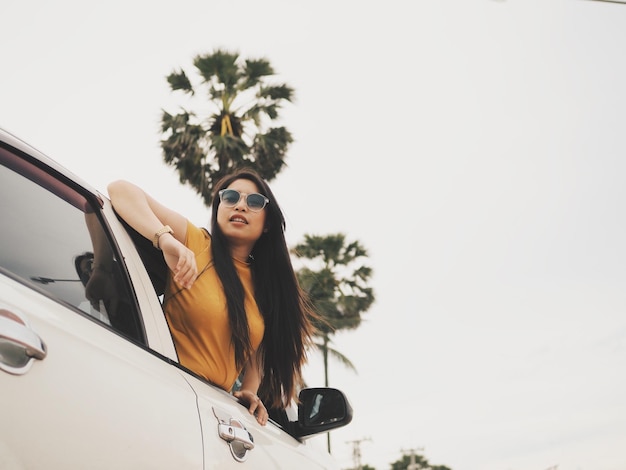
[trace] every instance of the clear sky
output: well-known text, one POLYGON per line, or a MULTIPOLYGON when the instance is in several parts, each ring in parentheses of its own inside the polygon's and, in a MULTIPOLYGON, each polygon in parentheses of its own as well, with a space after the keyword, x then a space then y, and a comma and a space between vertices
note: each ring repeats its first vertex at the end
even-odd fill
MULTIPOLYGON (((369 249, 376 300, 360 329, 335 336, 335 346, 356 364, 357 375, 332 362, 329 381, 349 395, 356 413, 352 425, 332 433, 333 452, 344 469, 353 465, 352 441, 361 440, 362 463, 384 470, 407 449, 420 448, 428 461, 458 470, 542 470, 558 465, 558 470, 623 470, 626 466, 626 222, 626 65, 626 5, 577 0, 414 0, 302 2, 283 0, 190 1, 2 1, 0 126, 26 140, 101 190, 113 179, 128 178, 199 225, 207 224, 208 212, 194 193, 178 184, 177 175, 163 164, 158 142, 161 108, 175 112, 180 101, 170 93, 165 77, 178 66, 188 68, 194 56, 222 47, 252 58, 266 57, 296 93, 296 101, 284 109, 284 123, 296 137, 284 170, 272 184, 287 216, 288 241, 294 245, 306 234, 342 233, 369 249)), ((312 386, 324 383, 319 360, 314 356, 306 376, 312 386)))

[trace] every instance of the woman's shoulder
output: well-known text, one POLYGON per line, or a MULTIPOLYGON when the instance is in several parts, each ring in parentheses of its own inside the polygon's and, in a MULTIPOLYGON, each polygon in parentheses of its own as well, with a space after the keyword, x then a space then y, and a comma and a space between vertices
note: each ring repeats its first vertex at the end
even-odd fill
POLYGON ((211 242, 211 236, 209 231, 205 227, 201 227, 197 226, 191 222, 187 220, 187 246, 194 251, 197 251, 193 248, 203 248, 211 242))

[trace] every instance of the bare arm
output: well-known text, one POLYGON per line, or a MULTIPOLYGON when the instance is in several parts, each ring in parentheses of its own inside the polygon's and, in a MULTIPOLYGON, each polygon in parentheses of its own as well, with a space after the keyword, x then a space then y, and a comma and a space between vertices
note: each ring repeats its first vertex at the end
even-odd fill
POLYGON ((194 253, 184 246, 187 228, 187 219, 180 214, 164 206, 155 200, 140 188, 129 182, 121 180, 109 184, 107 189, 113 206, 117 213, 132 227, 143 236, 152 241, 155 234, 165 225, 169 225, 173 229, 174 234, 165 233, 159 237, 159 246, 162 251, 166 262, 174 275, 174 280, 184 287, 191 287, 197 276, 197 268, 194 253))
POLYGON ((248 408, 250 413, 256 416, 257 422, 262 425, 266 425, 268 418, 268 414, 267 410, 262 402, 256 394, 260 385, 261 379, 261 373, 259 365, 259 361, 257 357, 253 357, 247 362, 242 385, 241 390, 234 393, 235 396, 247 402, 249 406, 248 408))

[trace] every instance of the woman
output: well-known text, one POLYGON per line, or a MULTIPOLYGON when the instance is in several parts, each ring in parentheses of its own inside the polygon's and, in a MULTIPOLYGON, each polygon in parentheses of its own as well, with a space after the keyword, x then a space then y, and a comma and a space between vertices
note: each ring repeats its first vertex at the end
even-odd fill
POLYGON ((243 372, 241 388, 233 394, 248 404, 250 413, 264 426, 268 420, 268 408, 284 409, 295 398, 302 383, 302 367, 306 360, 306 348, 311 345, 313 313, 297 282, 284 236, 285 222, 284 217, 267 183, 254 172, 246 169, 225 177, 216 184, 212 202, 211 233, 192 224, 183 216, 163 206, 135 185, 125 181, 117 181, 108 186, 109 195, 116 211, 127 223, 161 250, 170 272, 164 299, 164 309, 181 364, 225 390, 230 391, 238 377, 243 372))

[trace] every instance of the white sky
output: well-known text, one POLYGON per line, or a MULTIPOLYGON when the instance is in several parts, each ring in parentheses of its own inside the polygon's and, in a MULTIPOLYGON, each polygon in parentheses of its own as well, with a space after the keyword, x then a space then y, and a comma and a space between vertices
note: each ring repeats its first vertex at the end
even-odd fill
MULTIPOLYGON (((178 110, 165 78, 175 67, 188 67, 195 55, 222 47, 252 58, 267 57, 283 80, 296 89, 296 102, 285 109, 285 124, 295 136, 286 169, 272 184, 288 219, 288 240, 294 245, 305 234, 344 233, 370 250, 377 300, 360 329, 336 336, 335 346, 356 363, 358 376, 331 363, 331 385, 346 391, 356 412, 352 425, 332 433, 333 452, 344 468, 353 465, 351 441, 362 439, 362 462, 384 470, 408 448, 423 448, 427 460, 459 470, 544 470, 557 464, 560 470, 617 470, 626 468, 626 295, 626 223, 626 141, 624 130, 626 107, 626 5, 577 0, 416 0, 299 2, 284 0, 211 1, 2 1, 0 126, 30 143, 103 191, 113 178, 130 179, 198 224, 206 224, 208 213, 191 190, 179 187, 176 174, 162 163, 158 134, 161 109, 178 110)), ((311 386, 324 383, 319 360, 314 356, 306 375, 311 386)))

